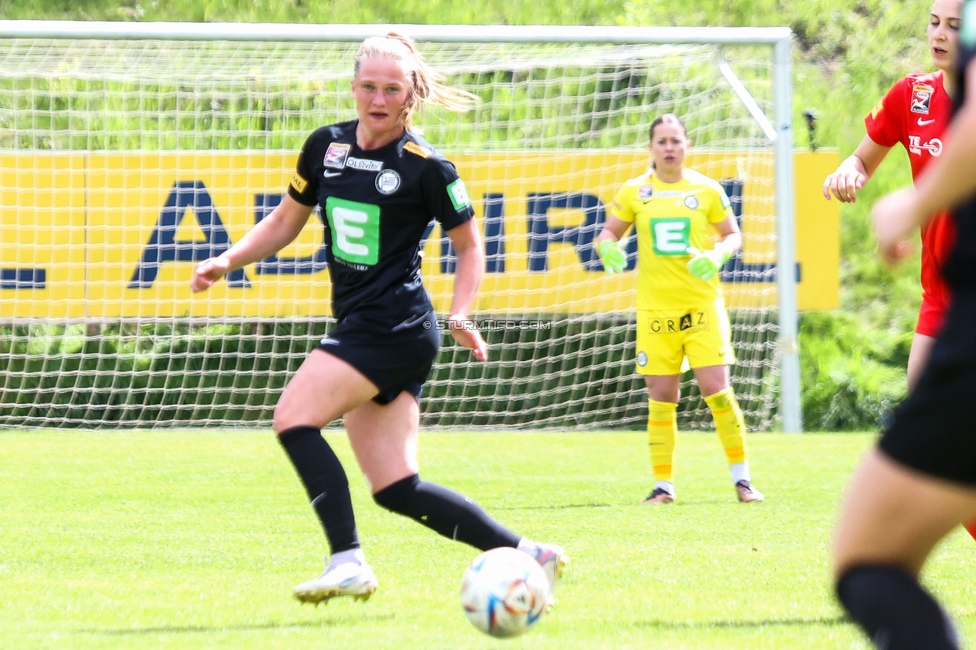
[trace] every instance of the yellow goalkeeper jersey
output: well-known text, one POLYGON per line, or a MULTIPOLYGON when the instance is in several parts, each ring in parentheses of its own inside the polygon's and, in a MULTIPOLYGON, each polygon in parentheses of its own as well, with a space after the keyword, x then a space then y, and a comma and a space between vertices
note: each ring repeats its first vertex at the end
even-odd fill
POLYGON ((677 310, 723 303, 718 275, 707 281, 692 276, 687 268, 689 246, 702 250, 710 249, 716 241, 716 233, 711 224, 720 222, 733 215, 730 201, 725 191, 717 182, 695 171, 684 169, 682 180, 677 183, 664 183, 651 171, 628 181, 618 190, 610 210, 612 215, 623 221, 635 224, 638 241, 638 267, 637 308, 643 310, 677 310))

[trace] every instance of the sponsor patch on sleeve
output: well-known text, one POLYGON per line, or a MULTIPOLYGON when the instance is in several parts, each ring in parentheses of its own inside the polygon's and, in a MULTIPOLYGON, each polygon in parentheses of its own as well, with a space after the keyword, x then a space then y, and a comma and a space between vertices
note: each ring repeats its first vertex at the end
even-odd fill
POLYGON ((723 209, 729 209, 731 206, 731 202, 728 196, 724 190, 720 191, 721 201, 723 209))
POLYGON ((465 208, 472 205, 464 182, 459 178, 447 186, 448 195, 456 211, 460 211, 465 208))
POLYGON ((871 114, 871 119, 876 120, 878 116, 884 108, 883 102, 879 100, 879 103, 872 109, 871 114))
POLYGON ((304 194, 306 187, 307 189, 308 182, 296 171, 291 181, 290 185, 300 194, 304 194))
POLYGON ((430 150, 417 144, 411 141, 404 144, 403 149, 410 152, 415 154, 423 158, 427 158, 431 154, 430 150))

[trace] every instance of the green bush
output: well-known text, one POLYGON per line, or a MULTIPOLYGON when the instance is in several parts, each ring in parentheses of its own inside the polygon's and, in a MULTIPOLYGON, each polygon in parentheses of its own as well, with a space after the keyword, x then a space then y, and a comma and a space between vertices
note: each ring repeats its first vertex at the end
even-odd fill
POLYGON ((807 430, 833 430, 864 431, 878 428, 884 414, 905 396, 906 389, 904 369, 911 343, 911 333, 898 328, 879 331, 865 330, 857 316, 839 312, 828 314, 808 314, 801 320, 800 335, 804 425, 807 430))

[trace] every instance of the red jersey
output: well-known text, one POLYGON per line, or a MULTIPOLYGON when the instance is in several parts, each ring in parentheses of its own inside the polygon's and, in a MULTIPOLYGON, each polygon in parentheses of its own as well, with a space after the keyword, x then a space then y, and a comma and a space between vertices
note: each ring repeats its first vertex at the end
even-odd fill
MULTIPOLYGON (((908 152, 913 176, 916 181, 932 159, 941 155, 943 147, 943 135, 952 117, 953 103, 943 87, 943 72, 911 74, 895 83, 886 95, 865 119, 867 135, 880 146, 891 147, 900 142, 908 152)), ((915 331, 930 336, 937 335, 949 303, 950 294, 941 272, 955 242, 955 226, 947 212, 936 215, 922 230, 921 281, 923 292, 922 316, 915 331)))

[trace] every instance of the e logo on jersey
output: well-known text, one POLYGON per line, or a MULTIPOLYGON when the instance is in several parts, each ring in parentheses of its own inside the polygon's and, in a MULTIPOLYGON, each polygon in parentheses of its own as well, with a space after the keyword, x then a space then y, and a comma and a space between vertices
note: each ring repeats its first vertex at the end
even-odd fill
POLYGON ((334 142, 329 144, 324 157, 323 163, 326 168, 341 169, 345 167, 347 158, 351 148, 351 144, 335 143, 334 142))
POLYGON ((381 194, 388 195, 393 194, 400 187, 401 181, 399 174, 395 170, 387 169, 378 174, 375 180, 375 187, 381 194))
POLYGON ((334 257, 345 262, 350 266, 359 270, 364 270, 378 262, 380 246, 380 208, 375 205, 351 201, 331 196, 325 202, 325 216, 332 233, 332 252, 334 257))
POLYGON ((934 89, 930 86, 919 84, 915 84, 912 89, 911 105, 910 109, 912 113, 923 114, 929 114, 930 110, 930 104, 934 89))
POLYGON ((690 218, 663 218, 649 220, 655 254, 665 256, 672 256, 685 255, 689 245, 690 227, 690 218))

